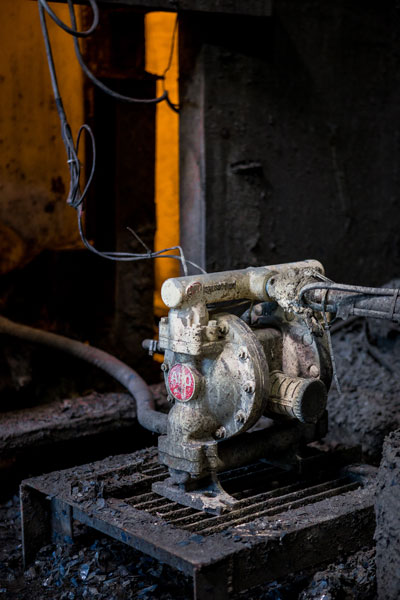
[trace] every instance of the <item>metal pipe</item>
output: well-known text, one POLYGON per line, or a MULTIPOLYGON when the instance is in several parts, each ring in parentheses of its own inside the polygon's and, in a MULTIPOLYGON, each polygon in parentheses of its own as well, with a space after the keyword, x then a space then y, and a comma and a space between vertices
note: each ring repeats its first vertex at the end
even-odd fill
POLYGON ((354 316, 369 317, 400 321, 400 290, 396 289, 376 288, 371 288, 359 286, 352 286, 327 282, 319 282, 304 286, 300 292, 300 301, 314 310, 329 312, 336 314, 339 317, 344 319, 354 316))
POLYGON ((264 301, 269 299, 266 289, 266 283, 273 275, 292 270, 312 270, 323 273, 322 264, 315 260, 304 260, 299 262, 259 267, 250 267, 246 269, 167 279, 164 283, 161 290, 162 301, 171 309, 186 308, 199 303, 209 304, 232 301, 243 299, 264 301))
POLYGON ((155 410, 153 396, 148 386, 138 373, 118 359, 104 351, 75 340, 53 333, 37 329, 11 321, 0 315, 0 334, 12 336, 30 342, 42 344, 63 351, 92 364, 109 374, 126 388, 136 401, 138 423, 145 428, 156 433, 167 433, 167 415, 155 410))

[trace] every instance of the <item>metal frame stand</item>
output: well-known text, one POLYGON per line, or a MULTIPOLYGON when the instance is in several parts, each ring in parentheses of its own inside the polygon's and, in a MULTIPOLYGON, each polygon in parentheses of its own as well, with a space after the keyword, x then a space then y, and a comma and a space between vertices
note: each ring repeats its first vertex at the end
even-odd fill
MULTIPOLYGON (((113 457, 95 463, 26 480, 21 485, 22 530, 24 562, 26 566, 33 560, 37 551, 53 539, 71 541, 73 537, 73 524, 76 520, 135 548, 179 570, 193 578, 195 600, 225 600, 241 590, 286 576, 290 573, 333 560, 339 555, 347 554, 372 543, 375 524, 373 502, 375 469, 367 465, 347 466, 317 481, 311 477, 291 481, 288 473, 261 462, 256 469, 258 480, 270 481, 264 492, 241 494, 232 512, 221 515, 212 515, 179 504, 156 494, 151 488, 154 482, 164 480, 168 475, 166 469, 157 462, 157 449, 153 448, 126 455, 113 457)), ((245 475, 243 468, 237 476, 242 482, 245 475)))

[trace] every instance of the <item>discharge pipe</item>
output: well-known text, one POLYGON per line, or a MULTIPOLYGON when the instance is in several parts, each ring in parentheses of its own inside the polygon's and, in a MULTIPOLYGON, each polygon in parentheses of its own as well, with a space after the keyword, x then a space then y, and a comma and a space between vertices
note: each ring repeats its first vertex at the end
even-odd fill
POLYGON ((309 307, 314 310, 332 313, 343 320, 353 316, 376 318, 396 321, 400 322, 400 289, 374 288, 341 284, 325 281, 327 282, 317 282, 306 285, 300 290, 299 299, 301 304, 309 307))
POLYGON ((150 388, 137 372, 115 357, 102 350, 64 336, 37 329, 11 321, 0 315, 0 334, 9 335, 33 343, 37 343, 63 351, 94 365, 110 375, 126 388, 136 401, 137 417, 141 426, 153 432, 163 434, 167 432, 167 415, 155 410, 153 397, 150 388))

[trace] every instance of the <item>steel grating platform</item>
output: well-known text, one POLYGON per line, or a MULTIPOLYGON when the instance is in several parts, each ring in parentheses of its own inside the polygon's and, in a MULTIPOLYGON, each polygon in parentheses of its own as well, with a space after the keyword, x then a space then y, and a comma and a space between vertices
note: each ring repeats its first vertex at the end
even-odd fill
POLYGON ((230 512, 214 515, 183 506, 152 491, 152 484, 168 478, 167 469, 158 463, 156 447, 125 455, 113 457, 91 464, 49 474, 23 481, 21 487, 23 549, 25 566, 33 560, 37 551, 53 539, 73 538, 73 521, 78 521, 127 544, 193 577, 195 599, 223 600, 238 592, 264 582, 276 580, 294 572, 323 563, 372 543, 375 521, 373 504, 375 469, 367 465, 340 466, 340 460, 304 460, 302 476, 262 462, 225 473, 221 478, 224 487, 238 502, 230 512))

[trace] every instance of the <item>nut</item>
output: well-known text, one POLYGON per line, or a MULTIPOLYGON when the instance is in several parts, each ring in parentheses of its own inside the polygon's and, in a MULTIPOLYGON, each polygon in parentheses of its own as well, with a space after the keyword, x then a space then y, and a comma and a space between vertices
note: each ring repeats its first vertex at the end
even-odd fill
POLYGON ((219 326, 219 330, 221 334, 226 335, 228 333, 229 329, 228 325, 224 322, 221 322, 219 326))
POLYGON ((318 378, 320 374, 320 372, 317 366, 318 365, 312 364, 309 368, 309 372, 310 376, 314 378, 318 378))
POLYGON ((302 338, 302 342, 304 346, 311 346, 313 342, 313 335, 309 332, 307 332, 303 334, 302 338))
POLYGON ((239 356, 239 358, 244 360, 248 358, 248 352, 246 348, 245 347, 241 347, 238 354, 239 356))
POLYGON ((244 386, 244 391, 249 394, 252 394, 254 391, 254 387, 252 383, 251 382, 247 382, 244 386))
POLYGON ((161 370, 164 372, 168 371, 169 367, 169 365, 165 362, 164 361, 161 365, 161 370))
POLYGON ((225 427, 221 426, 216 430, 214 435, 216 439, 222 439, 224 438, 226 434, 226 430, 225 427))
POLYGON ((240 410, 235 414, 235 421, 239 423, 244 423, 245 419, 245 415, 244 411, 240 410))

